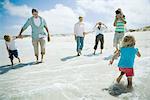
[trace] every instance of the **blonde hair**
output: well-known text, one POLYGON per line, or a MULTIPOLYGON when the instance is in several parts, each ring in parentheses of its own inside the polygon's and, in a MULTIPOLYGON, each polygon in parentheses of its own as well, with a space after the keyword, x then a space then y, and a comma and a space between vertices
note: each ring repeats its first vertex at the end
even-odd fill
POLYGON ((10 36, 9 35, 5 35, 4 37, 5 41, 10 42, 10 36))
POLYGON ((125 36, 122 42, 122 47, 134 47, 136 42, 134 37, 130 35, 126 36, 125 36))

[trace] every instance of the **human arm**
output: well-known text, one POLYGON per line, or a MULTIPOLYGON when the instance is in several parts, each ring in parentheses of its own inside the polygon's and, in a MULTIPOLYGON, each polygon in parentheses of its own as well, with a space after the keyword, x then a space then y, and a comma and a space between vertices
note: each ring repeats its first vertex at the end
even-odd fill
POLYGON ((114 61, 114 59, 120 55, 120 51, 119 51, 115 53, 112 58, 109 62, 110 65, 112 65, 114 61))
POLYGON ((44 27, 48 35, 47 34, 47 39, 49 43, 50 41, 50 33, 46 23, 45 19, 43 19, 44 27))
POLYGON ((96 28, 96 27, 98 24, 97 22, 96 24, 92 29, 91 31, 86 32, 87 34, 95 32, 96 28))
POLYGON ((27 29, 30 24, 30 20, 29 18, 21 29, 18 36, 20 38, 22 38, 22 33, 27 29))
POLYGON ((74 26, 74 38, 76 41, 76 23, 74 26))
POLYGON ((8 54, 9 56, 9 49, 6 43, 5 43, 8 54))
POLYGON ((49 43, 50 40, 50 34, 47 26, 44 26, 48 34, 48 35, 47 39, 49 43))
POLYGON ((126 24, 125 17, 122 16, 121 19, 122 20, 124 24, 126 24))
POLYGON ((137 53, 135 54, 139 57, 141 57, 141 54, 137 48, 136 51, 137 53))
POLYGON ((76 35, 74 33, 74 38, 76 41, 76 35))
POLYGON ((115 17, 115 20, 113 25, 116 26, 116 24, 118 19, 119 18, 115 17))
POLYGON ((138 51, 136 55, 139 57, 141 57, 141 55, 139 51, 138 51))
POLYGON ((102 24, 106 29, 107 27, 103 22, 102 24))

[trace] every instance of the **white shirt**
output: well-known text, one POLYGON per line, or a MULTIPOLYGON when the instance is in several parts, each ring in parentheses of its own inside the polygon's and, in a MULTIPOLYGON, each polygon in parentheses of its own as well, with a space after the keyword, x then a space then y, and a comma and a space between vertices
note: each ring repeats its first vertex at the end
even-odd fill
POLYGON ((16 44, 15 43, 15 39, 17 38, 13 37, 10 41, 11 42, 6 42, 6 44, 9 50, 17 50, 16 44))
POLYGON ((74 28, 74 32, 76 36, 84 37, 84 33, 83 35, 84 29, 84 23, 83 22, 79 22, 75 24, 74 28))
POLYGON ((34 19, 34 24, 39 27, 41 23, 41 21, 39 17, 35 18, 34 19))
POLYGON ((106 28, 102 26, 101 26, 99 31, 98 27, 94 27, 94 29, 93 29, 96 35, 96 36, 100 34, 103 34, 106 28))

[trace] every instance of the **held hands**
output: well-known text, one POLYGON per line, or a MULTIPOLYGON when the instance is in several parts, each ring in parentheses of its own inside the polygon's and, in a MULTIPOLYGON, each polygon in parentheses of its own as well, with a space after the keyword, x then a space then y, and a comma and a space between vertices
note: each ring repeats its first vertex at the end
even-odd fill
POLYGON ((88 32, 83 32, 83 34, 84 36, 88 34, 88 32))
POLYGON ((23 36, 19 34, 20 35, 16 36, 16 38, 20 38, 23 39, 23 36))

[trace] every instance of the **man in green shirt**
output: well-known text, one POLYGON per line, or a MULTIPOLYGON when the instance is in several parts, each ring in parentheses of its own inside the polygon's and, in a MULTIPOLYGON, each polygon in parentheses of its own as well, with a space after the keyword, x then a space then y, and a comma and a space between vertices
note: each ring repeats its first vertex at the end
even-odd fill
POLYGON ((41 51, 41 62, 43 62, 43 57, 45 54, 45 38, 46 36, 49 43, 50 39, 50 35, 48 29, 48 28, 44 19, 38 15, 38 11, 36 9, 32 9, 32 14, 33 16, 29 18, 22 28, 20 32, 18 37, 22 38, 20 37, 22 37, 22 32, 23 32, 29 27, 27 26, 31 26, 32 30, 32 43, 34 48, 34 52, 36 57, 36 63, 38 63, 39 51, 39 45, 40 43, 41 51), (46 30, 48 34, 45 33, 44 29, 46 30))
POLYGON ((122 11, 119 7, 117 11, 116 9, 116 14, 115 18, 114 25, 116 28, 115 29, 115 33, 113 41, 113 45, 116 49, 115 51, 116 53, 119 49, 118 50, 118 45, 119 45, 124 36, 125 30, 125 26, 126 22, 125 19, 125 15, 123 15, 122 11))

